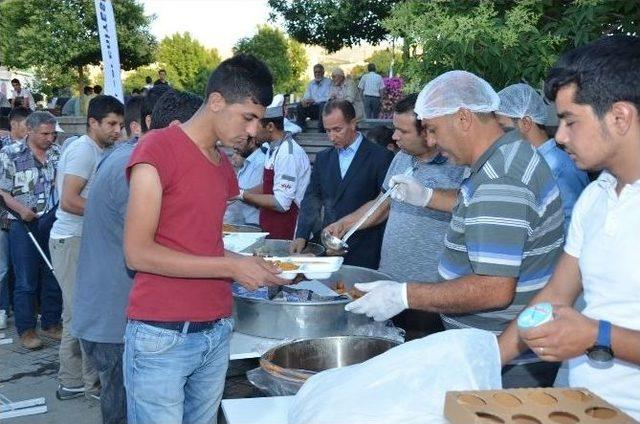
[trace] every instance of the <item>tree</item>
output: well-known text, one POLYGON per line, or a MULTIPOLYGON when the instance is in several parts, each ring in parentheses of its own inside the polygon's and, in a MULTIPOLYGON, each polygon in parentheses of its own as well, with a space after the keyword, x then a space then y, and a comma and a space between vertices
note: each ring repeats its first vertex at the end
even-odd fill
MULTIPOLYGON (((145 77, 150 76, 154 82, 157 78, 158 69, 166 69, 168 76, 177 75, 177 73, 170 64, 156 63, 155 64, 142 66, 137 68, 131 72, 126 74, 123 80, 123 87, 126 94, 131 93, 133 89, 142 89, 147 85, 145 77)), ((176 79, 171 79, 170 82, 172 87, 179 90, 184 89, 180 81, 176 79)))
POLYGON ((302 45, 294 40, 289 39, 279 30, 266 25, 258 27, 258 33, 252 37, 243 38, 238 41, 234 48, 234 53, 250 53, 266 62, 274 77, 274 88, 277 93, 296 93, 301 92, 303 85, 300 79, 305 71, 307 66, 306 54, 302 45))
POLYGON ((163 39, 158 46, 157 57, 157 61, 170 67, 172 71, 167 70, 169 82, 176 88, 181 88, 202 95, 205 91, 208 74, 222 61, 216 49, 207 49, 199 42, 191 37, 190 33, 186 32, 182 34, 177 33, 163 39))
POLYGON ((387 35, 389 30, 380 24, 388 16, 393 6, 402 0, 316 0, 312 1, 304 0, 269 0, 268 4, 273 11, 271 19, 281 16, 287 32, 294 39, 305 44, 318 45, 324 48, 330 53, 337 51, 344 47, 349 47, 359 44, 363 41, 373 44, 380 43, 387 35))
MULTIPOLYGON (((13 0, 0 3, 0 62, 5 66, 17 68, 32 68, 41 75, 47 75, 47 69, 61 70, 63 74, 74 74, 81 84, 83 80, 83 67, 90 64, 98 65, 102 59, 94 4, 93 0, 13 0)), ((150 17, 144 15, 143 6, 136 0, 119 0, 113 2, 121 65, 125 69, 130 69, 152 62, 156 41, 149 31, 150 17)))
POLYGON ((532 0, 517 0, 509 2, 483 0, 476 2, 453 2, 446 0, 409 0, 395 6, 389 17, 383 23, 393 36, 406 36, 411 42, 411 60, 405 60, 402 72, 408 79, 407 91, 417 91, 429 80, 442 73, 454 69, 462 69, 479 74, 495 87, 499 89, 509 84, 524 80, 535 86, 541 84, 548 70, 560 53, 568 48, 591 41, 607 33, 634 31, 639 12, 637 3, 618 0, 577 0, 573 1, 555 0, 536 1, 532 0))

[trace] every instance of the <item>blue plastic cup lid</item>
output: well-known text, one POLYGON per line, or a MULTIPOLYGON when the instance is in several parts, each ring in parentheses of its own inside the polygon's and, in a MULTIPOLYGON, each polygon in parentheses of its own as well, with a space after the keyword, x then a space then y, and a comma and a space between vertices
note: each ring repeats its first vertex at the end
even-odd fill
POLYGON ((545 302, 534 305, 527 308, 519 315, 517 323, 520 328, 529 328, 536 327, 550 321, 553 317, 553 306, 549 303, 545 302))

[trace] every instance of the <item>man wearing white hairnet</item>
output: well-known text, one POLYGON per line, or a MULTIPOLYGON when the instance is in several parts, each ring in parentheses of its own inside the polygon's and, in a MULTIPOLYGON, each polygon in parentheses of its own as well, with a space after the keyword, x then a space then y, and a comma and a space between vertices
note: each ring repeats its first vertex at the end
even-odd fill
MULTIPOLYGON (((428 141, 439 146, 448 157, 459 164, 471 166, 470 176, 464 180, 459 191, 432 190, 410 176, 394 176, 389 185, 398 184, 393 197, 412 205, 452 211, 452 220, 444 240, 445 247, 438 269, 442 282, 436 284, 384 281, 355 285, 367 295, 347 305, 347 310, 368 315, 377 320, 385 320, 408 308, 440 313, 446 328, 479 328, 499 334, 548 281, 563 243, 563 216, 559 190, 545 161, 516 131, 503 132, 494 114, 499 105, 499 97, 487 82, 473 74, 462 71, 450 71, 433 80, 420 92, 415 110, 428 134, 428 141)), ((503 372, 503 385, 507 387, 552 385, 558 365, 539 362, 530 351, 507 365, 503 372)))
POLYGON ((558 146, 554 138, 549 138, 544 127, 547 117, 547 109, 541 96, 529 85, 520 83, 508 86, 499 92, 500 105, 496 113, 499 123, 506 129, 515 129, 519 130, 523 138, 533 146, 543 157, 551 169, 559 188, 564 212, 564 223, 565 233, 568 228, 573 207, 581 193, 588 184, 589 180, 586 172, 578 169, 567 153, 558 146))

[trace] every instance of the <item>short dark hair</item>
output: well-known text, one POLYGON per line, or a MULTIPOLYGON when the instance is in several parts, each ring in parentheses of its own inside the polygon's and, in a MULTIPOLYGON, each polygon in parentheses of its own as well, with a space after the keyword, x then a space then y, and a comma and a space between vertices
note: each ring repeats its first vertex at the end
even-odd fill
POLYGON ((125 104, 124 123, 128 138, 132 136, 131 131, 130 125, 133 121, 141 125, 141 120, 142 118, 141 113, 143 101, 144 100, 141 96, 131 97, 125 104))
POLYGON ((20 122, 26 119, 32 112, 30 108, 26 108, 21 106, 19 107, 13 108, 10 112, 8 118, 9 118, 9 122, 14 121, 20 122))
POLYGON ((375 72, 376 70, 376 65, 373 63, 369 63, 367 66, 368 71, 371 72, 375 72))
POLYGON ((101 85, 95 84, 93 88, 95 94, 101 94, 103 89, 101 85))
POLYGON ((549 73, 545 85, 545 95, 551 100, 555 100, 558 91, 562 88, 572 84, 576 85, 574 102, 592 107, 596 115, 601 118, 609 111, 614 102, 627 101, 633 104, 640 112, 640 38, 634 36, 620 35, 604 36, 593 42, 571 50, 561 55, 556 63, 549 73))
POLYGON ((151 129, 158 129, 167 127, 173 121, 177 120, 182 123, 189 120, 203 104, 203 97, 190 92, 180 92, 172 90, 166 92, 159 98, 154 107, 151 116, 151 129))
POLYGON ((384 125, 379 125, 370 129, 366 132, 366 136, 369 140, 374 142, 384 147, 390 144, 396 144, 392 137, 394 132, 393 130, 389 128, 384 125))
POLYGON ((16 83, 21 84, 19 80, 16 78, 15 78, 11 80, 11 84, 12 84, 16 83))
POLYGON ((152 77, 150 76, 146 76, 145 81, 148 84, 152 83, 152 77))
POLYGON ((147 125, 145 117, 151 116, 155 105, 162 95, 166 93, 167 91, 172 90, 168 85, 161 84, 159 85, 155 85, 148 91, 144 97, 143 106, 142 104, 141 122, 142 132, 146 132, 150 129, 147 125))
POLYGON ((141 90, 139 88, 135 88, 130 92, 133 94, 141 94, 141 90))
POLYGON ((322 70, 324 74, 325 67, 321 64, 317 64, 313 66, 313 70, 314 70, 318 68, 322 70))
POLYGON ((342 113, 346 121, 349 122, 356 118, 356 114, 355 109, 352 103, 347 100, 341 99, 336 99, 330 100, 325 104, 323 111, 323 116, 326 116, 332 113, 334 110, 339 109, 342 113))
POLYGON ((225 100, 230 103, 239 103, 244 102, 248 98, 255 103, 266 107, 272 102, 273 96, 273 77, 266 64, 252 55, 243 54, 239 54, 224 61, 211 73, 208 82, 204 99, 208 99, 212 92, 219 92, 225 100))
POLYGON ((159 68, 158 73, 162 73, 161 72, 166 74, 166 70, 164 69, 160 69, 159 68))
POLYGON ((418 93, 413 93, 408 95, 396 103, 394 109, 394 113, 401 114, 408 113, 412 112, 415 117, 415 125, 418 133, 421 133, 422 129, 422 122, 418 118, 414 111, 416 102, 417 101, 418 93))
POLYGON ((105 95, 98 95, 91 99, 88 106, 87 119, 87 126, 91 117, 99 122, 101 122, 108 114, 113 113, 117 115, 124 116, 124 106, 116 97, 105 95))
POLYGON ((262 126, 265 127, 270 123, 273 123, 276 129, 280 131, 284 131, 284 117, 276 117, 274 118, 262 118, 260 121, 262 126))
POLYGON ((83 91, 85 95, 89 95, 90 93, 94 91, 93 87, 89 86, 84 86, 83 91))

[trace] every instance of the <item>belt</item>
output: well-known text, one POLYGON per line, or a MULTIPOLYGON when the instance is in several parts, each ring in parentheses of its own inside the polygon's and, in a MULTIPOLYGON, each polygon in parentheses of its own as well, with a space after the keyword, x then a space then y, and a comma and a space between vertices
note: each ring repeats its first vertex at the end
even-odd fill
POLYGON ((219 320, 220 319, 212 321, 196 322, 168 322, 150 321, 140 320, 142 323, 159 328, 166 329, 188 334, 191 333, 197 333, 205 331, 212 329, 219 320))

